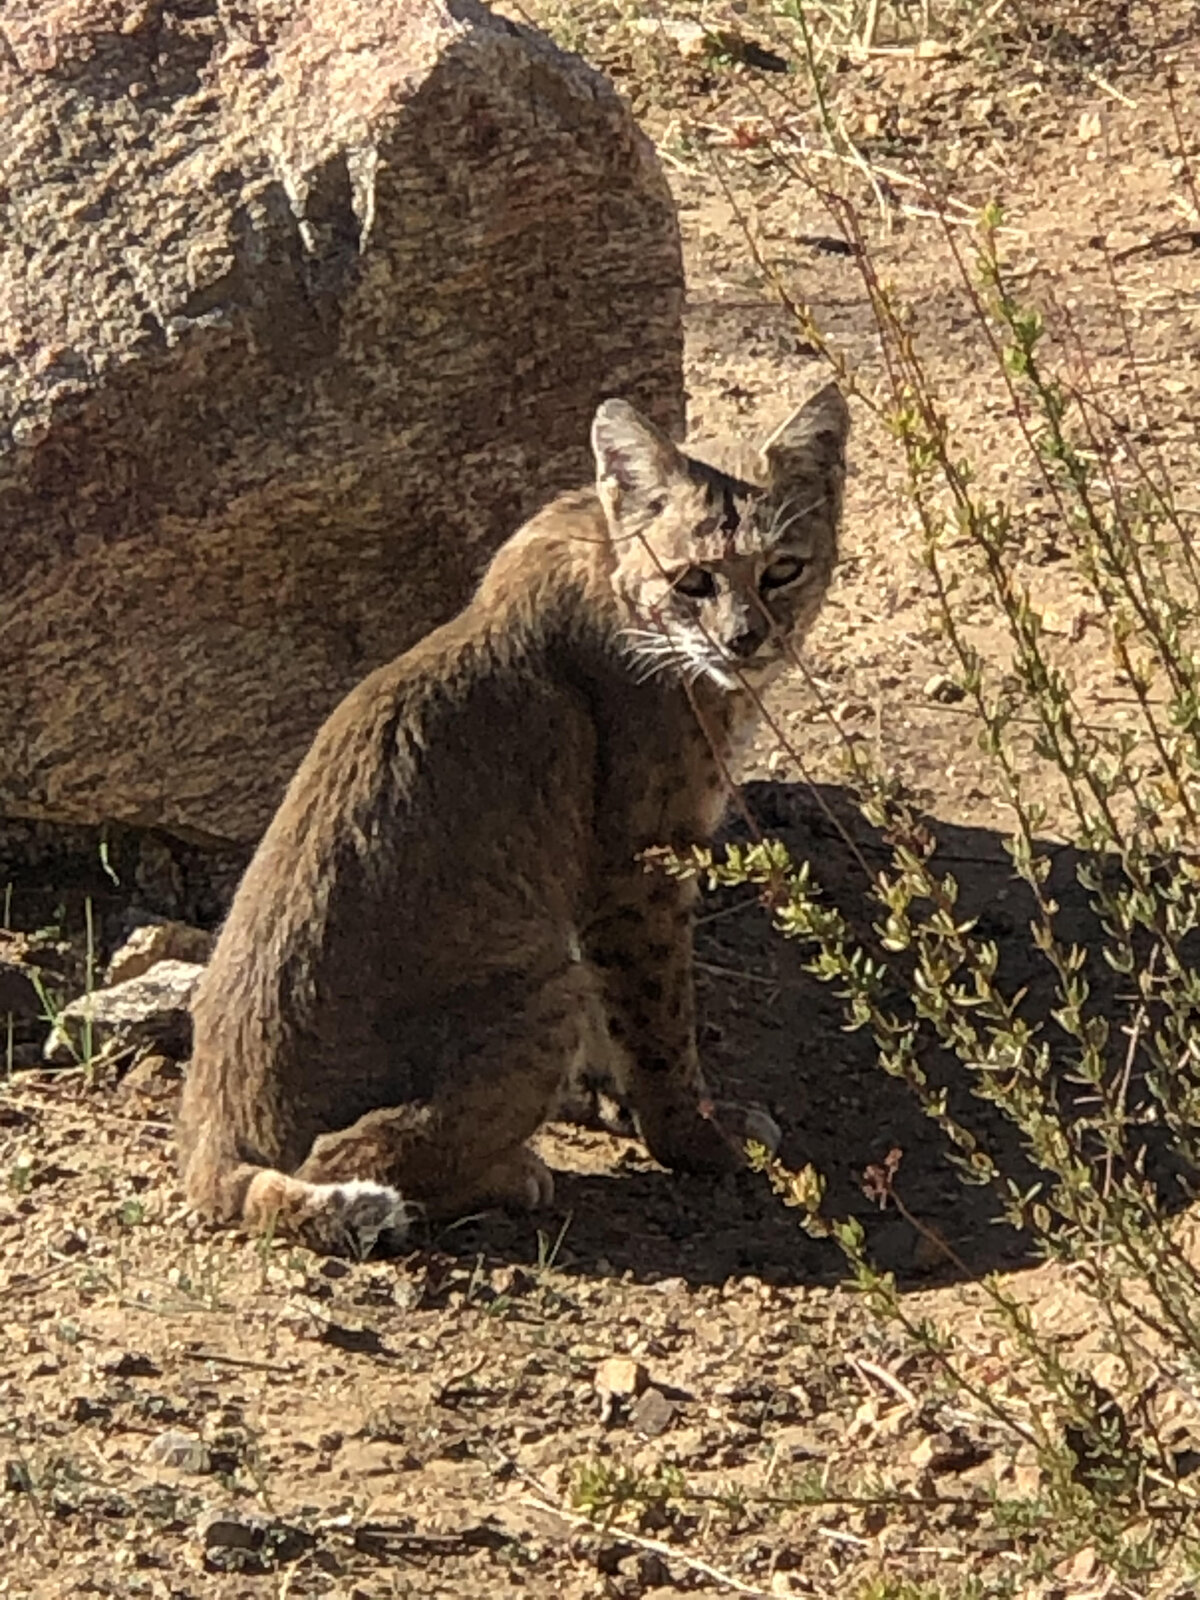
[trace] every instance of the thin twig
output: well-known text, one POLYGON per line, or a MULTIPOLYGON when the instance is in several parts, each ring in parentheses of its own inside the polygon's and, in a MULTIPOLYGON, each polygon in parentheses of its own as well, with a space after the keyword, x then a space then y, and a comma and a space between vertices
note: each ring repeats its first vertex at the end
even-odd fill
POLYGON ((277 1363, 264 1360, 230 1355, 201 1349, 185 1349, 178 1352, 181 1359, 200 1362, 206 1362, 287 1376, 294 1376, 298 1369, 297 1363, 277 1363))
POLYGON ((1087 73, 1088 79, 1104 93, 1130 109, 1137 109, 1137 102, 1116 88, 1096 71, 1092 70, 1087 73))
MULTIPOLYGON (((1127 1106, 1128 1092, 1135 1060, 1143 1031, 1150 1021, 1146 1001, 1141 999, 1128 1034, 1128 1045, 1122 1070, 1118 1080, 1115 1099, 1118 1110, 1118 1120, 1123 1129, 1126 1124, 1128 1113, 1127 1106)), ((1111 1148, 1106 1151, 1102 1194, 1106 1200, 1110 1198, 1115 1177, 1115 1151, 1111 1148)), ((1155 946, 1150 953, 1144 976, 1148 980, 1153 978, 1160 952, 1159 947, 1155 946)))
POLYGON ((1181 243, 1192 249, 1200 248, 1200 229, 1192 228, 1174 228, 1155 234, 1140 242, 1114 253, 1112 257, 1114 262, 1123 262, 1139 255, 1156 253, 1164 246, 1181 243))
POLYGON ((835 1529, 819 1524, 815 1531, 833 1542, 847 1544, 858 1548, 867 1549, 871 1548, 871 1541, 843 1530, 835 1529))
POLYGON ((865 1357, 852 1356, 849 1361, 862 1374, 872 1377, 882 1384, 905 1403, 914 1413, 920 1410, 920 1402, 911 1389, 886 1368, 865 1357))
POLYGON ((718 976, 734 980, 754 983, 775 989, 780 987, 779 980, 701 960, 695 960, 693 964, 696 969, 718 976))
POLYGON ((726 918, 754 907, 762 905, 761 897, 757 894, 738 901, 734 904, 716 910, 694 919, 694 926, 698 928, 726 918))
POLYGON ((689 165, 682 161, 663 145, 656 145, 656 153, 661 160, 686 176, 701 178, 705 176, 702 170, 689 165))
POLYGON ((664 1559, 684 1565, 690 1570, 740 1594, 772 1600, 772 1591, 749 1584, 672 1544, 644 1536, 625 1527, 613 1528, 606 1527, 594 1518, 565 1510, 540 1493, 531 1492, 526 1498, 531 1503, 578 1528, 585 1528, 658 1555, 664 1559))

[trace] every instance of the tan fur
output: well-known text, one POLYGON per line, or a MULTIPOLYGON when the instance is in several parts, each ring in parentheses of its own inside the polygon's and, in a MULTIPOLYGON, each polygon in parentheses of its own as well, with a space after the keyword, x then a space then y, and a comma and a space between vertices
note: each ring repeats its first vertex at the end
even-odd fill
POLYGON ((705 1103, 692 1018, 691 886, 645 870, 642 851, 707 841, 727 801, 722 763, 753 711, 753 696, 816 614, 832 574, 848 420, 844 400, 828 386, 768 446, 763 491, 690 461, 623 402, 605 402, 593 427, 598 486, 556 499, 501 547, 467 609, 353 690, 318 732, 244 878, 194 1004, 195 1046, 177 1131, 189 1200, 213 1219, 255 1228, 274 1227, 323 1251, 366 1253, 380 1235, 404 1230, 411 1206, 444 1217, 490 1202, 533 1206, 550 1198, 550 1176, 525 1143, 556 1103, 574 1060, 616 1080, 652 1153, 667 1166, 719 1173, 739 1158, 705 1103))

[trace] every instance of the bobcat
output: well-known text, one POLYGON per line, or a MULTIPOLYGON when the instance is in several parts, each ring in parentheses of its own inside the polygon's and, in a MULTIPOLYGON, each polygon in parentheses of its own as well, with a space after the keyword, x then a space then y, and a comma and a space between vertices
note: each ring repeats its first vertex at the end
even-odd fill
POLYGON ((356 686, 320 729, 246 872, 194 1002, 194 1050, 177 1129, 188 1199, 213 1220, 280 1231, 322 1252, 365 1255, 383 1235, 401 1239, 414 1211, 445 1218, 486 1203, 534 1206, 552 1197, 551 1173, 526 1146, 578 1067, 611 1075, 652 1155, 669 1168, 720 1174, 739 1163, 739 1146, 709 1105, 697 1059, 692 986, 691 883, 646 870, 645 850, 709 840, 727 801, 729 753, 752 724, 758 693, 817 615, 834 567, 849 417, 840 391, 828 384, 765 444, 757 487, 690 459, 625 401, 604 401, 592 424, 596 487, 562 495, 527 522, 495 554, 474 598, 458 616, 356 686))

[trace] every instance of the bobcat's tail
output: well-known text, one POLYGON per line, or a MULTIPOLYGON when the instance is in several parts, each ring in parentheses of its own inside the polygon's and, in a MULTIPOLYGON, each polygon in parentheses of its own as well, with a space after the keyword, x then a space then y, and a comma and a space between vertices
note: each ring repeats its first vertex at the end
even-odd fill
POLYGON ((311 1182, 265 1166, 244 1161, 226 1139, 205 1128, 194 1141, 186 1140, 182 1164, 185 1190, 189 1203, 211 1220, 241 1227, 253 1233, 272 1233, 291 1238, 320 1253, 365 1259, 383 1236, 392 1248, 404 1242, 415 1213, 396 1189, 378 1182, 356 1179, 325 1183, 311 1182))

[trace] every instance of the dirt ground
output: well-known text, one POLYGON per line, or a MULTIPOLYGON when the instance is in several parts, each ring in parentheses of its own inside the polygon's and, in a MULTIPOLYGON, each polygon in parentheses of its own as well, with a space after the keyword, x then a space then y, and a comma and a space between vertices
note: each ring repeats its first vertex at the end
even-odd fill
MULTIPOLYGON (((172 1168, 172 1077, 138 1084, 23 1067, 0 1090, 0 1595, 477 1596, 511 1589, 546 1597, 745 1593, 915 1600, 941 1595, 1122 1596, 1092 1548, 1058 1549, 1035 1581, 1027 1578, 1028 1539, 993 1515, 991 1493, 1037 1497, 1037 1469, 980 1405, 967 1405, 902 1335, 877 1325, 842 1280, 842 1260, 748 1173, 715 1188, 664 1174, 630 1140, 560 1125, 541 1136, 560 1188, 548 1217, 468 1219, 399 1261, 339 1262, 205 1230, 187 1216, 172 1168)), ((659 146, 679 207, 689 272, 688 379, 694 438, 761 437, 823 373, 747 246, 744 217, 767 264, 872 392, 885 378, 863 281, 818 192, 779 157, 785 142, 853 197, 875 268, 912 312, 928 373, 983 481, 1024 508, 1016 570, 1033 585, 1088 716, 1119 725, 1132 715, 1102 620, 1036 504, 1038 484, 1014 431, 954 256, 970 230, 931 215, 912 174, 934 181, 964 221, 991 198, 1005 205, 1004 245, 1024 294, 1060 311, 1063 350, 1086 350, 1092 384, 1169 472, 1194 517, 1200 452, 1200 219, 1190 173, 1200 167, 1200 16, 1185 4, 983 9, 931 20, 956 49, 912 50, 916 15, 883 8, 873 49, 829 52, 823 89, 863 159, 850 173, 826 158, 795 63, 796 34, 764 0, 687 8, 577 0, 525 0, 524 12, 614 76, 659 146), (709 26, 708 47, 677 25, 685 14, 709 26)), ((730 831, 782 836, 856 925, 868 922, 863 866, 885 856, 845 790, 845 740, 865 742, 935 822, 942 862, 1001 951, 1001 978, 1044 1015, 1051 979, 1027 940, 1028 911, 1002 843, 1010 818, 964 707, 942 699, 947 648, 935 628, 898 446, 858 407, 840 577, 799 673, 778 687, 730 831)), ((982 1385, 1006 1385, 1011 1352, 983 1315, 978 1276, 1005 1270, 1081 1361, 1100 1350, 1060 1268, 1032 1265, 1026 1241, 998 1223, 986 1190, 965 1188, 907 1093, 877 1069, 872 1049, 743 889, 705 904, 699 951, 704 1054, 722 1094, 766 1102, 784 1130, 783 1159, 827 1174, 830 1211, 861 1216, 875 1261, 896 1272, 912 1314, 953 1323, 982 1385), (862 1171, 895 1147, 907 1206, 952 1246, 954 1262, 862 1193, 862 1171)), ((125 902, 82 839, 11 873, 10 925, 35 928, 92 895, 104 944, 116 938, 125 902)), ((145 891, 211 923, 221 900, 162 845, 133 872, 145 891)), ((1007 636, 980 581, 964 570, 960 614, 978 648, 1003 661, 1007 636)), ((1053 884, 1071 937, 1095 936, 1067 843, 1053 843, 1053 884)), ((963 1116, 1019 1171, 1010 1133, 934 1058, 963 1116)), ((1142 1593, 1193 1595, 1195 1578, 1150 1578, 1142 1593)), ((1047 775, 1048 835, 1064 823, 1047 775)))

